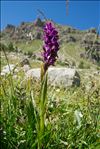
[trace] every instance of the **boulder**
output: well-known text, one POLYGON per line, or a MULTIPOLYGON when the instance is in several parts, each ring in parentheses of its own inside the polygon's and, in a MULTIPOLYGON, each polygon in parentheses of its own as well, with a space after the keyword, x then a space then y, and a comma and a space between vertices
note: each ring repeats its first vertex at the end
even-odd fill
MULTIPOLYGON (((75 69, 67 68, 52 68, 54 67, 48 69, 48 79, 49 83, 53 86, 57 86, 59 87, 61 86, 66 87, 75 85, 79 86, 80 84, 80 77, 76 70, 75 69)), ((32 78, 40 80, 40 68, 35 68, 37 69, 29 69, 31 70, 27 71, 26 76, 27 80, 28 78, 32 78)))
POLYGON ((22 69, 25 73, 26 72, 30 70, 30 66, 26 64, 26 65, 23 66, 22 69))
POLYGON ((6 74, 10 74, 10 71, 12 74, 15 70, 17 73, 18 69, 17 71, 16 66, 17 65, 11 64, 4 66, 1 72, 1 76, 5 76, 6 74))
POLYGON ((18 75, 16 74, 20 71, 26 72, 25 73, 30 70, 30 66, 26 64, 21 67, 18 67, 18 65, 10 64, 5 66, 4 66, 1 72, 1 76, 4 76, 8 74, 9 76, 10 72, 13 76, 18 75))

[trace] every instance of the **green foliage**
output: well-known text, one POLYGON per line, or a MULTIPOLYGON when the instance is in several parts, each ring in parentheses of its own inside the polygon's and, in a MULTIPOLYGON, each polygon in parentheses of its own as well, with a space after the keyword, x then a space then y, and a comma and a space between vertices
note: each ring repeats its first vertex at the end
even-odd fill
MULTIPOLYGON (((1 84, 0 88, 1 90, 0 94, 1 108, 0 122, 1 126, 0 130, 1 136, 1 149, 35 149, 39 148, 48 149, 90 149, 95 149, 93 148, 99 149, 100 147, 99 139, 100 139, 99 125, 100 121, 100 86, 97 81, 96 84, 91 78, 91 84, 88 90, 84 84, 77 88, 58 88, 50 86, 47 86, 47 75, 41 84, 31 79, 23 81, 24 76, 21 72, 17 75, 17 79, 13 78, 12 74, 6 76, 1 78, 1 84), (47 98, 47 88, 48 90, 48 101, 47 98), (40 90, 41 93, 39 97, 40 90)), ((6 59, 8 61, 7 56, 6 59)))
POLYGON ((44 138, 43 138, 45 131, 45 125, 46 111, 47 97, 47 72, 43 77, 41 84, 41 89, 40 93, 41 91, 40 95, 39 108, 39 123, 38 138, 39 138, 38 143, 38 149, 42 149, 42 146, 44 146, 44 138))
POLYGON ((8 45, 8 49, 7 47, 8 51, 14 51, 15 50, 12 42, 11 41, 8 45))
POLYGON ((57 64, 61 66, 65 66, 65 62, 59 61, 57 61, 57 64))
MULTIPOLYGON (((55 148, 63 149, 67 148, 72 149, 88 149, 86 148, 92 149, 96 148, 99 149, 100 146, 99 141, 100 134, 99 133, 99 126, 100 110, 99 112, 100 102, 99 98, 100 92, 100 86, 92 86, 88 92, 85 88, 85 86, 81 86, 80 88, 60 89, 49 87, 48 90, 48 99, 46 112, 46 116, 44 122, 45 127, 44 131, 41 130, 43 133, 41 137, 44 149, 48 148, 49 149, 57 149, 55 148)), ((30 86, 28 82, 26 82, 23 84, 19 85, 20 79, 13 81, 13 87, 14 89, 12 93, 11 88, 11 84, 8 78, 2 78, 1 90, 1 94, 0 98, 1 102, 1 119, 0 117, 1 128, 0 130, 2 135, 1 140, 1 149, 15 149, 13 148, 26 149, 28 148, 33 149, 37 149, 38 141, 38 135, 39 113, 39 109, 35 107, 39 106, 38 102, 34 100, 34 94, 36 94, 37 89, 36 89, 38 85, 35 84, 30 81, 30 86)), ((44 99, 44 92, 43 90, 41 98, 44 99)), ((38 99, 38 94, 36 100, 38 99)), ((40 107, 43 108, 43 106, 40 107)))
POLYGON ((78 66, 78 68, 83 69, 90 69, 90 65, 85 63, 85 62, 81 60, 78 66))
POLYGON ((4 44, 0 42, 0 51, 5 50, 7 50, 7 46, 4 44))
MULTIPOLYGON (((1 109, 0 121, 1 129, 0 127, 1 139, 1 149, 48 149, 100 149, 100 134, 99 130, 100 116, 100 85, 92 83, 90 89, 86 89, 86 85, 82 85, 78 88, 58 88, 50 86, 47 86, 47 75, 41 84, 32 79, 23 81, 24 76, 21 72, 17 75, 17 79, 14 78, 11 73, 5 77, 1 77, 0 87, 1 91, 0 93, 1 109), (48 90, 48 101, 47 98, 47 88, 48 90)), ((88 69, 92 63, 80 58, 80 53, 85 52, 85 48, 80 47, 80 43, 78 42, 84 36, 81 32, 73 30, 69 28, 70 35, 78 41, 72 43, 66 43, 66 40, 62 44, 61 48, 59 52, 59 57, 61 56, 57 64, 64 67, 66 59, 74 66, 77 66, 82 69, 88 69)), ((41 52, 42 46, 42 41, 35 39, 31 41, 24 41, 23 38, 25 34, 23 34, 22 40, 13 43, 8 40, 5 41, 9 43, 7 45, 0 43, 1 50, 4 52, 4 55, 7 62, 5 64, 5 59, 3 65, 8 64, 14 62, 14 58, 13 60, 7 57, 10 52, 15 52, 14 44, 19 49, 31 58, 33 54, 41 52)), ((99 50, 94 51, 95 47, 89 52, 89 56, 98 61, 100 56, 99 50)), ((32 67, 36 67, 40 66, 40 62, 35 61, 30 63, 32 67)), ((37 25, 41 26, 40 20, 38 20, 37 25)), ((34 29, 33 31, 36 36, 36 32, 34 29)), ((64 38, 66 39, 66 31, 64 38)), ((99 61, 98 65, 97 69, 99 69, 99 61)), ((23 22, 22 25, 26 25, 23 22)), ((0 36, 6 36, 6 34, 0 36)), ((91 48, 89 46, 89 51, 91 48)), ((94 42, 97 44, 97 41, 94 42)), ((61 38, 63 34, 62 33, 61 38)))
POLYGON ((11 52, 16 50, 15 49, 12 42, 8 43, 8 45, 6 45, 2 43, 0 43, 0 50, 2 51, 6 50, 5 51, 11 52))
POLYGON ((84 67, 84 62, 82 61, 80 62, 78 67, 81 69, 85 68, 84 67))

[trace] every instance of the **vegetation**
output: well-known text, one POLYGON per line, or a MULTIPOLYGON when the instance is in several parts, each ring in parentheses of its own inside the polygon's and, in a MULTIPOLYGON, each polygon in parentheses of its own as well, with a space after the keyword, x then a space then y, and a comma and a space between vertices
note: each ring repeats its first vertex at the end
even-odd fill
POLYGON ((5 50, 7 53, 7 51, 10 52, 16 51, 15 50, 14 46, 12 42, 11 42, 7 45, 6 45, 2 43, 0 43, 0 49, 1 51, 5 50))
MULTIPOLYGON (((43 144, 42 148, 46 149, 57 149, 55 148, 63 149, 67 148, 68 149, 100 149, 100 141, 99 143, 100 135, 99 129, 100 117, 100 109, 99 111, 100 103, 100 98, 99 100, 100 92, 100 86, 99 81, 95 82, 94 78, 91 78, 91 82, 87 89, 85 82, 81 83, 81 86, 77 88, 78 87, 67 88, 65 89, 61 87, 60 88, 48 86, 48 99, 46 111, 45 128, 44 133, 41 139, 43 140, 43 144)), ((40 94, 41 87, 40 83, 35 80, 30 79, 23 81, 24 76, 23 72, 19 72, 16 79, 11 73, 1 78, 1 93, 0 97, 1 103, 1 116, 0 120, 1 128, 0 130, 1 134, 1 149, 22 149, 24 148, 37 149, 38 143, 38 134, 37 129, 39 117, 37 107, 39 106, 40 94)))
POLYGON ((80 61, 79 66, 77 66, 81 69, 90 69, 90 65, 85 63, 83 62, 85 61, 80 61))
MULTIPOLYGON (((65 36, 59 35, 65 38, 61 44, 59 54, 59 59, 57 62, 57 66, 75 67, 80 71, 81 83, 79 87, 71 87, 67 88, 51 86, 47 84, 47 76, 41 83, 34 79, 29 78, 25 78, 25 74, 22 70, 18 71, 14 76, 10 69, 10 73, 0 77, 1 80, 0 85, 1 92, 0 93, 1 110, 0 121, 1 126, 0 130, 1 136, 1 149, 66 149, 99 149, 100 147, 100 87, 100 78, 98 78, 96 74, 92 77, 92 69, 100 70, 99 65, 93 64, 91 60, 84 57, 85 47, 81 47, 80 43, 80 39, 85 33, 74 29, 69 27, 63 27, 58 25, 60 32, 65 36), (71 35, 66 42, 66 31, 71 35), (88 81, 85 75, 85 70, 87 74, 89 79, 88 81), (81 58, 80 53, 84 54, 81 58)), ((30 40, 26 38, 27 32, 26 27, 30 27, 30 30, 33 30, 33 23, 29 24, 24 22, 20 26, 18 32, 14 32, 16 27, 9 25, 6 29, 2 34, 2 41, 5 41, 6 38, 11 37, 16 40, 7 41, 7 44, 1 42, 1 68, 6 65, 13 64, 19 64, 23 57, 28 58, 30 63, 30 67, 35 68, 40 67, 41 61, 40 56, 35 54, 40 53, 41 49, 42 42, 40 39, 36 39, 30 40), (11 34, 11 30, 13 31, 11 34)), ((41 31, 40 25, 42 25, 39 19, 39 24, 35 23, 39 26, 36 26, 33 32, 35 36, 36 29, 41 31)), ((99 59, 99 56, 94 54, 93 50, 93 56, 99 59)), ((91 56, 91 54, 88 55, 91 56)))
MULTIPOLYGON (((45 129, 43 137, 44 139, 43 148, 54 149, 58 148, 63 149, 67 148, 70 149, 99 149, 100 147, 99 136, 100 138, 99 125, 100 113, 99 109, 100 105, 100 101, 99 97, 100 93, 100 87, 97 83, 93 86, 92 82, 90 88, 88 92, 84 85, 81 84, 81 87, 77 88, 68 88, 70 89, 56 88, 48 87, 48 100, 46 112, 45 129)), ((28 80, 22 83, 23 73, 19 73, 17 81, 14 80, 11 75, 9 75, 2 79, 1 86, 1 117, 0 121, 1 123, 1 127, 0 131, 2 135, 1 136, 1 149, 19 149, 28 148, 33 149, 37 148, 38 141, 36 128, 37 124, 38 115, 36 112, 36 105, 38 105, 39 100, 40 84, 34 80, 28 80)))

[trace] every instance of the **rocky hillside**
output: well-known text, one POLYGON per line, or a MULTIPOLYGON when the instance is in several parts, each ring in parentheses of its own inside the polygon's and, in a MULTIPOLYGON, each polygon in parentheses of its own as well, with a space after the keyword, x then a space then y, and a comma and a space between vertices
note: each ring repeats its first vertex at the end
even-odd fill
MULTIPOLYGON (((43 21, 39 18, 37 18, 36 21, 30 23, 28 22, 23 22, 18 26, 17 27, 13 25, 9 24, 6 27, 1 33, 1 40, 3 40, 7 39, 12 40, 16 42, 20 41, 24 41, 28 40, 26 41, 37 39, 42 39, 42 30, 45 23, 45 21, 43 21)), ((91 29, 85 31, 81 31, 69 26, 64 26, 56 24, 57 27, 59 32, 60 37, 60 41, 63 42, 75 42, 79 41, 80 42, 84 40, 87 40, 87 37, 89 41, 89 37, 86 36, 90 36, 90 37, 93 42, 95 36, 96 39, 97 35, 98 37, 97 32, 95 28, 91 28, 91 29)))
MULTIPOLYGON (((86 61, 88 60, 95 64, 100 64, 100 37, 95 28, 93 28, 83 31, 81 31, 69 26, 63 26, 55 23, 56 27, 58 28, 59 34, 59 40, 61 48, 60 52, 59 53, 59 63, 63 65, 63 63, 65 64, 69 63, 70 60, 71 62, 71 64, 77 63, 79 61, 78 65, 83 62, 80 61, 86 61)), ((5 29, 1 32, 0 37, 1 35, 1 44, 3 44, 7 45, 12 43, 17 51, 21 51, 25 54, 29 54, 31 56, 35 57, 39 57, 37 53, 42 49, 42 43, 43 31, 43 27, 45 23, 45 21, 43 21, 39 18, 38 18, 33 22, 23 22, 18 26, 17 27, 13 25, 8 24, 5 29)))

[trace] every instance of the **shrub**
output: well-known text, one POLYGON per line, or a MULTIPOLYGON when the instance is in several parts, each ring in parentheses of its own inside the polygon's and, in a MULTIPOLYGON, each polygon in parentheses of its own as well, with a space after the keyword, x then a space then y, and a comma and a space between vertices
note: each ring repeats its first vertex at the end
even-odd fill
POLYGON ((84 69, 84 62, 82 61, 81 60, 78 66, 80 69, 84 69))
POLYGON ((15 49, 12 42, 9 43, 7 48, 9 52, 16 50, 15 49))
POLYGON ((7 51, 7 46, 5 44, 1 43, 0 44, 0 51, 4 51, 3 50, 7 51))
POLYGON ((87 64, 83 62, 85 61, 80 61, 79 66, 78 64, 78 68, 83 69, 90 69, 90 64, 87 64))

